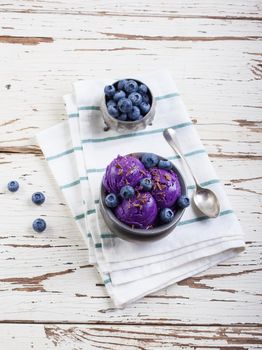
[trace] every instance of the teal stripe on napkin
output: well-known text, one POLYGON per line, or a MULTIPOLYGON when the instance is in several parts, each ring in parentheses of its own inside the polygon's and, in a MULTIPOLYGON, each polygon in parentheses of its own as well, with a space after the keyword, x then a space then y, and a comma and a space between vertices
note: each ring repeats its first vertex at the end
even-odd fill
POLYGON ((60 186, 60 188, 61 190, 69 188, 77 185, 80 184, 81 181, 88 180, 88 178, 86 175, 85 177, 81 177, 77 180, 73 182, 66 184, 62 186, 60 186))
POLYGON ((72 113, 67 115, 69 116, 67 117, 71 118, 75 118, 79 117, 79 114, 77 113, 72 113))
POLYGON ((52 156, 46 157, 46 160, 49 161, 59 158, 72 153, 75 151, 81 151, 83 150, 82 146, 78 147, 75 147, 73 148, 60 153, 52 156))
POLYGON ((77 109, 80 110, 96 110, 97 111, 101 109, 99 108, 101 107, 97 106, 91 105, 93 106, 82 106, 77 109))
MULTIPOLYGON (((110 141, 128 138, 131 138, 136 137, 149 135, 161 133, 166 129, 164 128, 160 128, 158 129, 145 131, 119 135, 115 136, 108 137, 104 138, 99 138, 85 139, 81 141, 83 143, 81 144, 90 143, 97 143, 110 141)), ((174 129, 178 129, 186 127, 193 125, 192 122, 184 122, 186 123, 182 123, 171 126, 170 127, 174 129)))
MULTIPOLYGON (((200 186, 205 187, 213 184, 220 183, 220 180, 216 179, 214 179, 204 182, 200 183, 200 186)), ((191 190, 196 188, 196 186, 194 185, 190 185, 186 187, 188 188, 186 189, 191 190)))
MULTIPOLYGON (((177 225, 178 226, 185 225, 197 222, 206 220, 211 219, 213 219, 206 216, 200 216, 202 217, 198 217, 190 219, 184 221, 180 221, 177 225)), ((227 210, 220 212, 219 216, 222 216, 234 213, 233 210, 227 210)))
POLYGON ((158 96, 154 98, 157 100, 157 101, 166 99, 174 97, 179 96, 179 93, 170 93, 162 96, 158 96))
POLYGON ((76 221, 84 218, 86 214, 87 215, 90 215, 96 213, 96 210, 94 209, 90 209, 92 210, 87 210, 86 213, 82 213, 74 217, 74 218, 76 221))

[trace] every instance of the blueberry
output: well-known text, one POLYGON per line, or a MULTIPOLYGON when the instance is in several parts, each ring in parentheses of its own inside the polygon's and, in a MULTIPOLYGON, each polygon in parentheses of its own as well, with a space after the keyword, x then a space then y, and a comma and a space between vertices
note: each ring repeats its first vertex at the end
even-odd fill
POLYGON ((43 193, 41 192, 35 192, 34 194, 33 192, 32 199, 33 203, 34 203, 38 205, 40 205, 44 203, 45 199, 45 197, 43 193))
POLYGON ((143 190, 146 191, 150 191, 152 189, 153 185, 152 180, 149 178, 143 178, 142 180, 141 178, 140 185, 141 185, 143 190))
POLYGON ((113 193, 108 194, 105 198, 105 202, 106 206, 110 208, 114 208, 118 205, 118 201, 117 196, 113 193))
POLYGON ((136 92, 138 89, 138 85, 136 81, 132 80, 128 80, 128 82, 127 80, 124 86, 124 90, 129 94, 133 92, 136 92))
POLYGON ((119 112, 117 108, 117 106, 111 105, 108 107, 108 113, 113 117, 117 118, 119 116, 119 112))
POLYGON ((132 93, 127 97, 132 101, 133 105, 138 106, 141 104, 142 100, 142 96, 141 94, 137 92, 134 92, 132 93))
POLYGON ((127 81, 126 79, 122 79, 124 80, 120 80, 117 85, 118 90, 123 90, 125 85, 127 81))
POLYGON ((150 99, 150 98, 148 94, 142 94, 141 93, 143 102, 148 103, 149 105, 150 99))
POLYGON ((169 170, 173 169, 172 168, 172 163, 170 161, 166 160, 159 160, 158 167, 162 169, 169 170))
POLYGON ((107 103, 107 107, 111 106, 109 105, 116 106, 116 102, 115 101, 111 99, 111 101, 110 99, 107 103))
POLYGON ((157 165, 159 160, 157 155, 156 155, 152 153, 144 153, 141 159, 142 162, 146 168, 151 168, 156 166, 157 165))
POLYGON ((133 106, 131 111, 128 114, 129 119, 133 121, 135 121, 141 119, 140 109, 136 106, 133 106))
POLYGON ((7 186, 9 191, 14 192, 16 192, 19 188, 19 183, 16 181, 10 181, 7 186))
POLYGON ((121 113, 117 119, 121 121, 127 121, 128 117, 127 114, 123 113, 122 114, 121 113))
POLYGON ((112 85, 107 85, 106 87, 105 85, 104 91, 105 95, 109 97, 112 97, 115 93, 115 87, 112 85))
POLYGON ((127 97, 126 96, 125 92, 123 90, 119 90, 121 91, 117 91, 114 95, 113 98, 116 102, 123 98, 127 97))
POLYGON ((38 218, 34 220, 32 226, 35 231, 40 233, 44 231, 46 228, 46 224, 45 220, 42 219, 42 218, 38 218))
POLYGON ((146 85, 145 84, 141 84, 138 89, 138 91, 142 94, 146 94, 148 91, 148 89, 146 85))
POLYGON ((141 113, 142 114, 144 115, 148 113, 151 107, 150 104, 143 101, 142 102, 139 106, 141 113))
POLYGON ((133 187, 129 185, 125 185, 127 186, 123 186, 120 191, 120 195, 123 199, 127 199, 131 198, 135 195, 135 191, 133 187))
POLYGON ((132 101, 128 98, 121 98, 118 102, 118 107, 121 112, 126 113, 130 112, 132 109, 132 101))
POLYGON ((174 217, 174 212, 169 208, 165 208, 160 211, 160 219, 162 223, 168 223, 172 221, 174 217))
POLYGON ((181 208, 183 209, 189 206, 190 205, 190 201, 188 197, 183 195, 181 195, 177 200, 177 205, 181 208))

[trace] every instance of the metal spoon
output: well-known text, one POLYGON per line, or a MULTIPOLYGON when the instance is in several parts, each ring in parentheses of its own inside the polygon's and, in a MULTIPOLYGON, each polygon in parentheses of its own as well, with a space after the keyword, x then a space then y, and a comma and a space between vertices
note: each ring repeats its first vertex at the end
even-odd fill
POLYGON ((190 172, 190 173, 194 180, 196 187, 196 189, 193 195, 193 199, 196 206, 202 213, 211 218, 215 218, 219 215, 220 209, 219 202, 214 192, 208 189, 201 187, 199 183, 195 177, 191 169, 189 164, 184 156, 178 147, 175 143, 175 134, 176 134, 175 130, 171 128, 164 129, 163 135, 168 143, 180 157, 184 162, 187 166, 190 172))

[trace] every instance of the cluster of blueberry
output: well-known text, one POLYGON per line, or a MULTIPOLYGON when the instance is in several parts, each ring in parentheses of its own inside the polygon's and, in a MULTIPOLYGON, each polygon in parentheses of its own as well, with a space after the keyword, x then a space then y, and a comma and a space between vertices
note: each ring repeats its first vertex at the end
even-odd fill
MULTIPOLYGON (((144 153, 141 159, 141 161, 144 165, 146 169, 149 169, 157 166, 158 168, 166 170, 172 170, 172 165, 171 161, 159 159, 158 156, 152 153, 144 153)), ((171 222, 174 218, 174 211, 170 208, 162 208, 159 214, 160 221, 164 224, 171 222)), ((117 207, 119 203, 119 197, 114 193, 109 193, 105 198, 105 203, 107 207, 112 209, 117 207)), ((135 196, 135 189, 129 185, 124 185, 120 190, 120 198, 125 199, 129 199, 135 196)), ((149 178, 142 178, 139 183, 140 186, 144 192, 148 192, 152 190, 153 186, 153 181, 149 178)), ((184 209, 190 205, 190 201, 187 196, 181 195, 177 200, 176 204, 179 208, 184 209)))
MULTIPOLYGON (((46 228, 46 222, 42 218, 38 218, 34 220, 32 226, 35 231, 40 233, 44 231, 46 228)), ((40 205, 44 203, 45 199, 45 197, 43 193, 41 192, 36 192, 32 194, 32 202, 36 204, 36 205, 40 205)), ((12 192, 16 192, 19 188, 19 183, 16 181, 10 181, 7 186, 9 191, 12 192)))
POLYGON ((106 102, 108 113, 113 117, 121 121, 136 121, 142 119, 149 111, 151 107, 152 99, 151 95, 147 86, 144 84, 131 79, 127 80, 121 80, 112 85, 108 85, 104 87, 104 92, 106 96, 106 102))

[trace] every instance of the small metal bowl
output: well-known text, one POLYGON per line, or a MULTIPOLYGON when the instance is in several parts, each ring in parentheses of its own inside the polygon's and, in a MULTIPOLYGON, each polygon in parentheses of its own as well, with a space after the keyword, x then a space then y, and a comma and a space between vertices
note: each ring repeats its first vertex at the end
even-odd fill
MULTIPOLYGON (((148 125, 152 123, 155 115, 155 111, 156 101, 150 89, 148 87, 148 92, 149 94, 151 107, 149 111, 142 119, 135 121, 122 121, 115 118, 111 116, 108 112, 106 102, 106 96, 104 95, 101 102, 101 110, 104 121, 108 129, 113 129, 120 133, 123 133, 132 131, 136 131, 145 129, 148 125)), ((142 84, 142 82, 136 79, 131 79, 134 80, 139 84, 142 84)), ((116 88, 118 81, 113 84, 116 88)))
MULTIPOLYGON (((125 240, 132 241, 151 241, 158 240, 166 236, 173 231, 176 226, 180 220, 184 213, 185 209, 178 208, 175 214, 174 218, 171 223, 160 225, 151 229, 140 229, 132 228, 118 220, 112 210, 107 207, 105 203, 106 192, 104 188, 102 181, 101 183, 100 192, 100 196, 99 205, 101 213, 107 225, 112 232, 121 238, 125 240)), ((180 183, 181 189, 181 194, 187 196, 187 189, 184 178, 180 171, 173 165, 172 169, 176 172, 180 183)), ((140 159, 144 153, 134 153, 129 155, 140 159)), ((165 158, 158 156, 159 158, 164 160, 165 158)))

